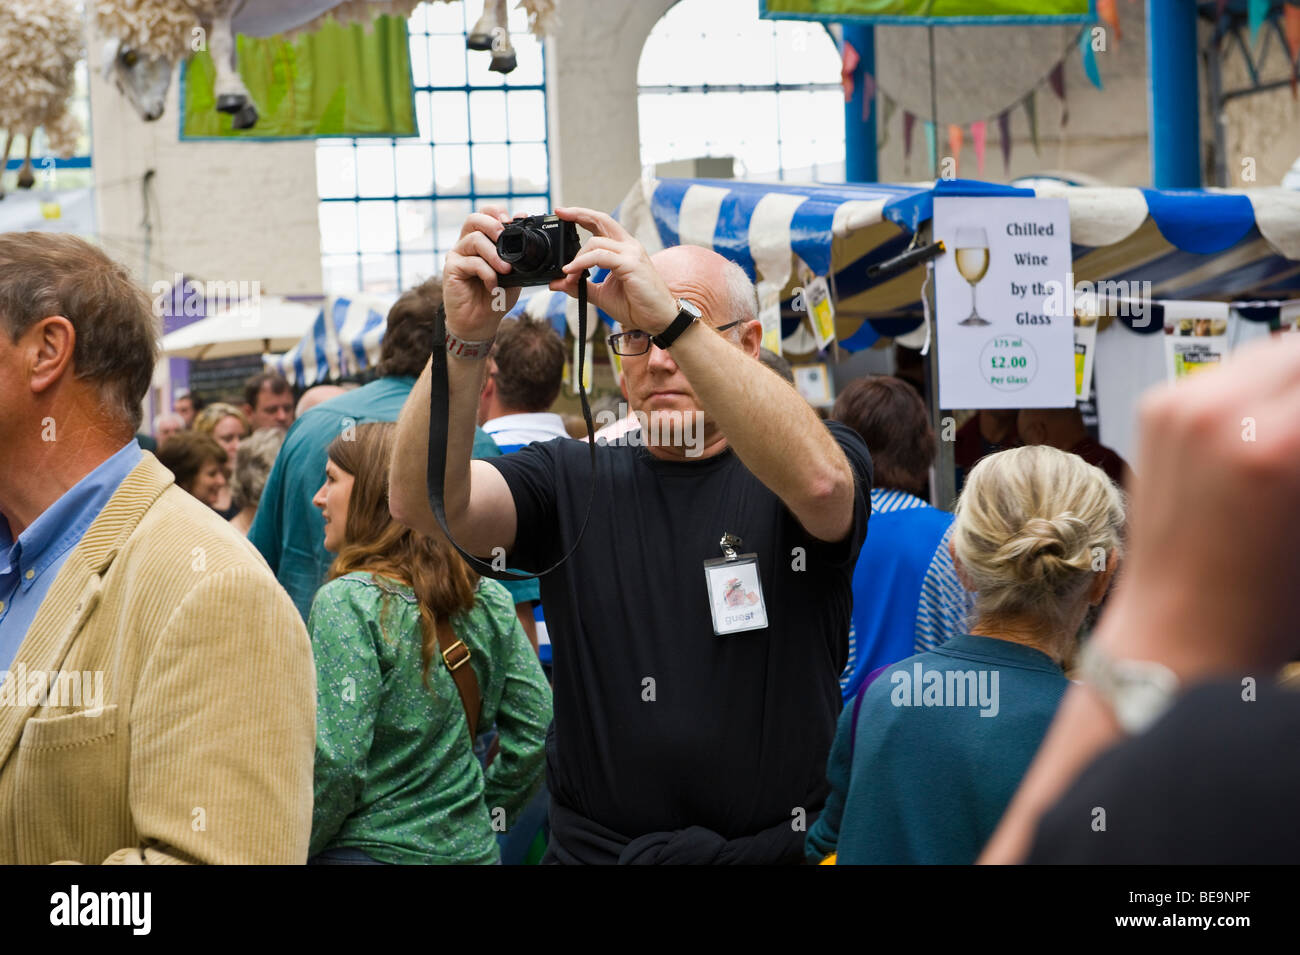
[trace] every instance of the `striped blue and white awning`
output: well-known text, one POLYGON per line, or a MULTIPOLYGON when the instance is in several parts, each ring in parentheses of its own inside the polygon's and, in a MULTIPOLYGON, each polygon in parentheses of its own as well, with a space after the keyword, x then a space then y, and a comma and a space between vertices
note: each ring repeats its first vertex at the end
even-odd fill
POLYGON ((352 295, 329 298, 309 330, 298 343, 282 356, 268 356, 265 362, 268 368, 278 371, 292 384, 303 387, 353 376, 378 363, 389 308, 394 301, 392 297, 352 295))
MULTIPOLYGON (((919 228, 930 219, 935 196, 1036 196, 1066 198, 1070 203, 1075 282, 1150 281, 1153 299, 1282 300, 1300 297, 1300 194, 1282 189, 1226 190, 1168 190, 1085 187, 1045 182, 1026 189, 961 179, 909 185, 871 184, 822 185, 768 184, 722 180, 650 179, 636 183, 620 206, 618 218, 651 252, 680 242, 710 247, 741 265, 758 284, 781 288, 785 349, 797 355, 811 351, 811 336, 801 328, 802 317, 791 309, 796 255, 817 274, 832 274, 841 347, 854 352, 881 337, 901 334, 920 325, 923 266, 877 281, 866 278, 867 267, 903 253, 919 228)), ((1147 331, 1159 331, 1159 311, 1147 331)))

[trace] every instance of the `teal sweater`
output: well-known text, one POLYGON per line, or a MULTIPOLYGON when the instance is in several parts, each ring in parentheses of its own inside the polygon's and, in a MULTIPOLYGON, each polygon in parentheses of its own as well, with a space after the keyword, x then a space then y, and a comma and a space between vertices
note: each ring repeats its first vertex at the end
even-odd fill
MULTIPOLYGON (((268 477, 248 538, 259 550, 306 621, 317 590, 321 585, 334 557, 324 548, 324 526, 320 511, 311 502, 324 480, 328 444, 348 427, 370 422, 396 421, 416 379, 405 377, 386 377, 329 400, 307 412, 291 426, 268 477)), ((473 457, 493 457, 501 454, 494 441, 483 430, 476 428, 473 457)))
POLYGON ((972 864, 990 837, 1048 729, 1068 683, 1060 667, 1044 653, 1016 643, 982 636, 960 635, 933 651, 913 656, 882 672, 864 692, 853 731, 856 698, 845 703, 827 766, 832 789, 822 813, 807 835, 806 856, 815 862, 836 851, 838 864, 972 864))

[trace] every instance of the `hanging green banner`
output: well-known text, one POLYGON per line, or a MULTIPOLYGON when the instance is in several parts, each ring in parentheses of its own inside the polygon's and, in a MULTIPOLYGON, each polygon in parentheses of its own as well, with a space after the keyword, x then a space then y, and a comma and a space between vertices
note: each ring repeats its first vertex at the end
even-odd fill
POLYGON ((237 36, 237 69, 259 113, 255 127, 233 130, 231 116, 216 110, 214 65, 209 52, 195 53, 183 68, 181 92, 181 139, 263 139, 343 137, 404 137, 417 135, 407 27, 403 18, 382 15, 368 27, 325 21, 318 30, 287 40, 279 36, 259 38, 237 36))
POLYGON ((792 19, 892 23, 903 25, 935 25, 1085 22, 1096 21, 1095 0, 760 0, 760 16, 770 19, 792 19))

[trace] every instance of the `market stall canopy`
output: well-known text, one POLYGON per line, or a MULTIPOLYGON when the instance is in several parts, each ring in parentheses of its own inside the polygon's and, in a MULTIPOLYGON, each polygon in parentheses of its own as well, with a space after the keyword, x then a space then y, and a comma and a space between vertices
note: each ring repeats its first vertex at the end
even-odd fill
MULTIPOLYGON (((1057 196, 1069 201, 1075 282, 1151 282, 1152 299, 1273 300, 1300 297, 1300 194, 1277 188, 1245 190, 1170 190, 1072 186, 1055 183, 1019 188, 970 180, 941 180, 933 184, 769 184, 726 180, 650 179, 636 182, 620 206, 616 216, 651 251, 685 242, 712 248, 741 265, 757 281, 782 288, 784 347, 794 355, 812 352, 812 338, 790 306, 797 279, 795 255, 817 275, 831 274, 841 347, 855 352, 882 337, 900 335, 920 325, 924 265, 877 281, 867 277, 867 268, 903 253, 930 217, 935 196, 1057 196)), ((1145 330, 1159 331, 1159 315, 1145 330)))
POLYGON ((366 295, 332 296, 322 308, 314 309, 304 331, 286 346, 290 349, 284 355, 266 356, 265 363, 268 368, 280 372, 290 383, 303 387, 355 375, 374 366, 379 359, 389 309, 394 301, 393 297, 366 295))
POLYGON ((319 307, 263 295, 258 299, 236 304, 164 336, 162 343, 163 354, 173 358, 208 359, 282 351, 297 342, 319 313, 319 307))

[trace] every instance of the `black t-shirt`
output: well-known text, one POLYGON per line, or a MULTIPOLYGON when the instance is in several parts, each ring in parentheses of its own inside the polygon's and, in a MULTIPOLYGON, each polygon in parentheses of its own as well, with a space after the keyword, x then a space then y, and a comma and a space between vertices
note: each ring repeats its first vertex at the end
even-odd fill
MULTIPOLYGON (((857 489, 852 529, 845 540, 830 545, 809 536, 773 492, 761 484, 730 449, 704 460, 667 462, 634 445, 597 446, 596 491, 586 534, 570 560, 541 580, 541 595, 553 648, 554 722, 548 745, 548 783, 553 801, 628 838, 700 825, 731 839, 793 820, 794 809, 819 810, 827 792, 826 761, 840 705, 838 678, 846 663, 853 569, 868 526, 872 466, 864 442, 846 426, 829 424, 855 472, 857 489), (714 635, 703 563, 723 556, 718 542, 725 531, 742 538, 741 553, 757 553, 769 627, 725 636, 714 635)), ((488 462, 504 475, 514 499, 519 526, 510 564, 535 572, 551 565, 571 547, 581 528, 592 472, 586 443, 558 438, 488 462)))
POLYGON ((1300 691, 1281 689, 1257 675, 1256 700, 1245 700, 1242 681, 1217 682, 1191 689, 1146 733, 1123 743, 1097 758, 1041 821, 1029 863, 1190 864, 1295 864, 1300 862, 1300 827, 1295 820, 1300 798, 1300 760, 1296 760, 1300 726, 1300 691), (1093 829, 1098 807, 1104 810, 1105 830, 1093 829))

